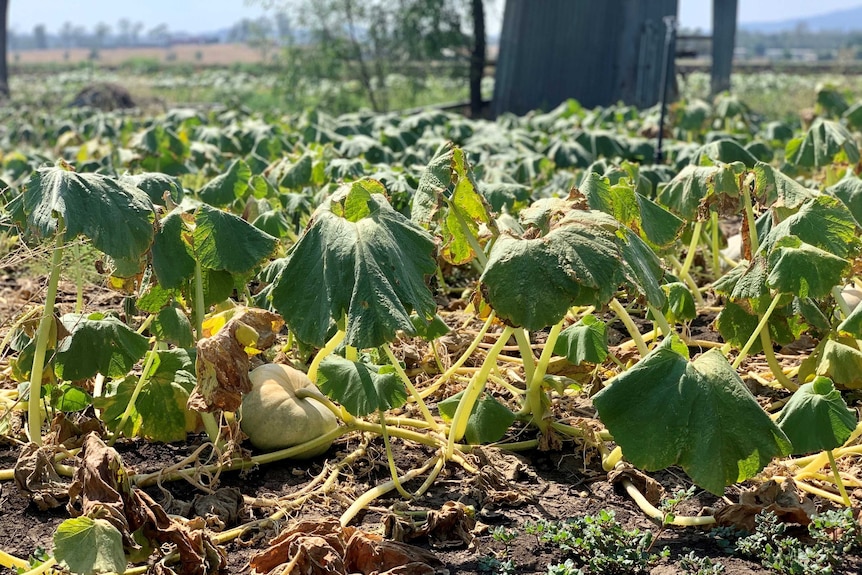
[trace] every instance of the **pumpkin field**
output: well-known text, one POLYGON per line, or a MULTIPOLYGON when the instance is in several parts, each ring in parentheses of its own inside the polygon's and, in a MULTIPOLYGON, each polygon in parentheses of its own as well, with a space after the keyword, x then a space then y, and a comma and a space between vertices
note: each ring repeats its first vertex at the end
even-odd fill
POLYGON ((618 105, 587 110, 572 99, 551 110, 485 121, 431 108, 409 113, 252 110, 244 105, 256 80, 218 83, 217 100, 181 107, 169 103, 112 111, 62 105, 62 81, 20 87, 29 96, 0 109, 0 290, 0 571, 9 573, 538 574, 858 573, 862 568, 862 423, 862 240, 862 90, 806 80, 743 76, 735 93, 701 98, 691 77, 661 128, 659 110, 618 105), (768 114, 747 100, 772 81, 811 100, 806 114, 768 114))

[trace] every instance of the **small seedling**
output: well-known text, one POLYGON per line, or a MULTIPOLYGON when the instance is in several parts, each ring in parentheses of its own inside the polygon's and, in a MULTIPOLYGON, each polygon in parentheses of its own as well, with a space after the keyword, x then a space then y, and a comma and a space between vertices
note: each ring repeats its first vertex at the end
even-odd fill
POLYGON ((725 573, 725 568, 723 564, 714 562, 708 557, 702 557, 695 554, 695 552, 690 550, 688 553, 680 557, 679 562, 680 567, 686 575, 719 575, 725 573))

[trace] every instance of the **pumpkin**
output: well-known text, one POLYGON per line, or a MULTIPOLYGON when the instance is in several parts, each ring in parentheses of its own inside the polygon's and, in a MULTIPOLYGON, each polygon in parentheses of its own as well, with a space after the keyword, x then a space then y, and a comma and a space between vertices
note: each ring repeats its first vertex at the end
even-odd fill
MULTIPOLYGON (((314 439, 338 427, 338 420, 332 412, 319 402, 308 397, 321 394, 305 373, 283 364, 266 364, 253 369, 249 375, 253 390, 244 395, 240 412, 240 427, 255 448, 266 451, 288 448, 314 439)), ((301 459, 323 454, 332 443, 297 456, 301 459)))

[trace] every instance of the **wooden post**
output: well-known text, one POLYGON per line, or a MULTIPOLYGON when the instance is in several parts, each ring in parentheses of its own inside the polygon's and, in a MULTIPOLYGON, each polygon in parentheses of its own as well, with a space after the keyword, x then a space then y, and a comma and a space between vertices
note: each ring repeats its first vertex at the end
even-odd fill
POLYGON ((8 57, 7 53, 8 33, 8 14, 9 0, 0 0, 0 25, 2 32, 2 37, 0 37, 0 100, 8 99, 10 95, 8 80, 8 57))
POLYGON ((734 48, 737 17, 738 0, 713 0, 712 7, 712 22, 713 26, 712 41, 711 92, 713 96, 719 93, 730 89, 730 80, 734 48))
POLYGON ((479 118, 482 114, 482 103, 481 86, 486 60, 486 45, 485 20, 483 0, 472 0, 472 9, 473 31, 474 38, 470 64, 470 110, 472 118, 479 118))

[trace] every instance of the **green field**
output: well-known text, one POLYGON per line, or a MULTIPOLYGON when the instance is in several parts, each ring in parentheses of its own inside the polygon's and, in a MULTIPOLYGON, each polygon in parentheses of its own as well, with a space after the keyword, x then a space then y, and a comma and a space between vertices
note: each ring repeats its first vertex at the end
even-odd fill
MULTIPOLYGON (((860 264, 862 92, 856 79, 765 74, 735 78, 733 93, 708 99, 704 74, 679 78, 680 101, 671 105, 661 163, 656 165, 659 110, 618 105, 586 110, 574 101, 526 115, 475 120, 430 107, 415 113, 370 113, 359 85, 307 84, 264 67, 142 69, 29 70, 12 78, 13 101, 0 110, 1 261, 10 286, 1 298, 3 377, 0 386, 1 481, 26 504, 0 522, 0 565, 25 571, 35 562, 62 563, 78 572, 143 572, 148 561, 184 573, 237 572, 247 560, 259 573, 313 563, 324 538, 346 573, 358 572, 353 527, 382 555, 375 533, 413 532, 458 573, 640 573, 664 564, 682 573, 852 573, 859 568, 862 530, 847 509, 860 507, 862 321, 860 264), (569 520, 516 513, 520 488, 540 482, 542 460, 578 458, 579 479, 570 486, 569 520), (231 519, 179 519, 152 500, 156 481, 177 500, 211 492, 220 480, 236 488, 231 519), (106 111, 69 105, 81 87, 106 82, 126 87, 140 107, 106 111), (431 520, 455 520, 469 552, 435 546, 431 520), (519 473, 494 485, 487 462, 502 453, 525 453, 519 473), (236 477, 269 468, 293 475, 259 487, 236 477), (12 531, 45 516, 38 550, 12 531), (250 538, 253 531, 274 535, 287 517, 306 520, 274 542, 250 538), (604 499, 574 493, 581 483, 606 486, 604 499), (156 470, 137 473, 110 446, 156 470), (684 550, 671 535, 684 532, 697 553, 684 550), (23 479, 22 468, 38 460, 41 470, 23 479), (271 363, 293 366, 292 383, 271 363), (462 492, 468 503, 434 499, 462 492), (380 515, 389 527, 368 525, 380 515)), ((387 101, 394 110, 466 96, 463 81, 437 76, 387 79, 387 101)), ((403 549, 399 558, 431 573, 437 559, 403 549)), ((553 474, 552 490, 569 483, 553 474)))

